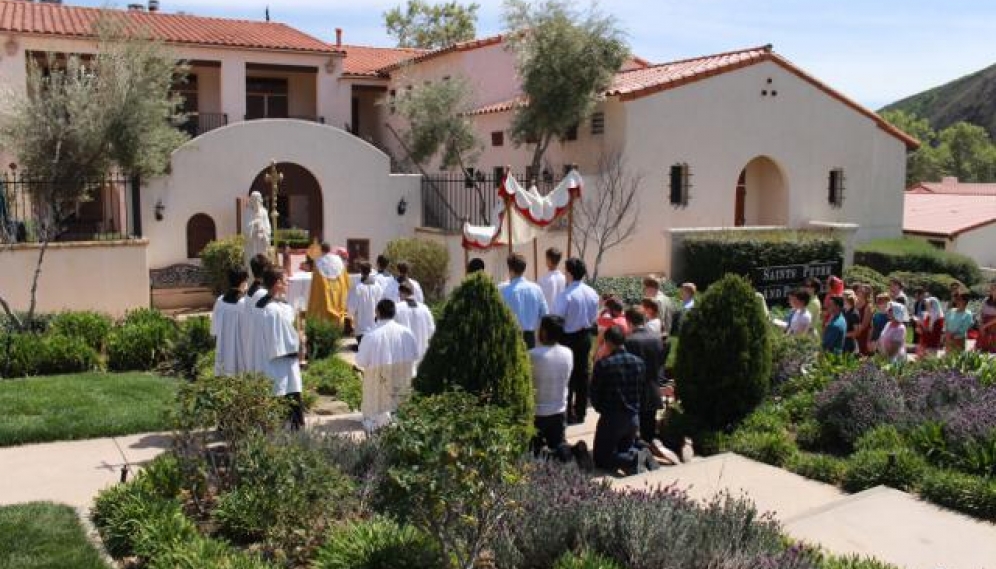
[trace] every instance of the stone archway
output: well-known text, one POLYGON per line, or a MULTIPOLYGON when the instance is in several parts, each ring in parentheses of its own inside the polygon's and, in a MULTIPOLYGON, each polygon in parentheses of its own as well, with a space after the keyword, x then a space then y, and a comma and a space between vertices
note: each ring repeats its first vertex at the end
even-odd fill
POLYGON ((788 184, 782 169, 775 161, 766 156, 758 156, 749 161, 739 175, 736 186, 734 221, 734 226, 779 226, 788 224, 788 184))
MULTIPOLYGON (((279 162, 276 169, 283 174, 277 201, 278 229, 303 229, 308 231, 309 239, 324 240, 323 197, 321 187, 317 179, 308 169, 291 162, 279 162)), ((248 192, 259 191, 269 207, 270 187, 266 180, 267 168, 259 172, 255 178, 248 192)))

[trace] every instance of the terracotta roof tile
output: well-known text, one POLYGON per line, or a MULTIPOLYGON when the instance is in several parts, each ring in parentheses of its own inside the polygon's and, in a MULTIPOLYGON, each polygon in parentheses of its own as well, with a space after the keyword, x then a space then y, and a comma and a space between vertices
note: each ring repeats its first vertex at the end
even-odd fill
POLYGON ((386 48, 350 45, 342 45, 339 49, 345 52, 344 74, 358 76, 383 76, 380 70, 385 67, 424 54, 427 50, 408 48, 386 48))
POLYGON ((909 193, 932 194, 949 194, 973 196, 996 196, 996 183, 963 183, 958 181, 957 178, 945 178, 940 182, 922 182, 910 188, 909 193))
POLYGON ((456 43, 446 47, 434 50, 426 51, 410 58, 398 61, 386 65, 379 70, 386 73, 397 69, 403 65, 417 63, 436 58, 449 53, 467 51, 493 45, 500 44, 504 38, 501 34, 493 36, 456 43))
POLYGON ((528 105, 528 101, 525 96, 520 95, 514 98, 480 107, 466 113, 467 115, 472 116, 504 112, 528 105))
POLYGON ((29 2, 22 0, 0 0, 0 32, 8 32, 69 37, 95 37, 93 25, 102 15, 122 23, 127 31, 146 33, 152 38, 170 43, 308 52, 334 53, 335 49, 330 45, 281 23, 215 18, 158 12, 136 11, 29 2))
POLYGON ((904 202, 904 219, 903 228, 905 232, 921 234, 953 237, 973 229, 996 222, 996 196, 941 194, 906 192, 904 202))

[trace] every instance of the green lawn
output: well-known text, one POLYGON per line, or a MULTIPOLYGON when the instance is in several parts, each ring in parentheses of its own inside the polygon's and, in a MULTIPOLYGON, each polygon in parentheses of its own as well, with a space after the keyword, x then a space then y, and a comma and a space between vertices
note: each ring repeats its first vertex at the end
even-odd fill
POLYGON ((165 430, 169 428, 165 412, 174 404, 177 385, 176 380, 146 373, 86 373, 60 376, 51 376, 12 380, 0 380, 0 446, 63 440, 73 440, 165 430))
POLYGON ((48 503, 32 503, 0 508, 0 569, 109 569, 87 538, 74 510, 70 507, 48 503))

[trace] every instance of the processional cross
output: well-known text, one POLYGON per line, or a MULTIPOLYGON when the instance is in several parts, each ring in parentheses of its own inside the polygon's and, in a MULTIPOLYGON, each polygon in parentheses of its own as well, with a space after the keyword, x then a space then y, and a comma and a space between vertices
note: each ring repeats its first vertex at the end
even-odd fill
POLYGON ((271 254, 275 265, 279 265, 279 261, 276 243, 277 224, 279 215, 277 208, 277 198, 279 191, 279 185, 283 180, 283 173, 277 170, 277 164, 275 160, 271 160, 271 163, 265 175, 265 180, 270 186, 270 210, 271 232, 271 254))

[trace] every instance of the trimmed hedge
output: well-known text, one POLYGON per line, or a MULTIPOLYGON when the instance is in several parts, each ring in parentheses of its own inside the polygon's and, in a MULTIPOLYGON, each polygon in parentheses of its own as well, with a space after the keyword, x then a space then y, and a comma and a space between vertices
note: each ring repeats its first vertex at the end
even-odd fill
POLYGON ((59 334, 40 335, 31 333, 0 335, 0 377, 20 377, 83 372, 98 369, 100 365, 98 353, 81 337, 72 337, 59 334))
POLYGON ((449 253, 446 247, 436 242, 417 238, 402 238, 389 241, 384 253, 391 262, 391 270, 396 275, 397 263, 404 261, 410 265, 410 276, 421 284, 426 301, 437 301, 445 298, 445 285, 448 274, 449 264, 449 253))
POLYGON ((846 285, 851 289, 857 283, 870 285, 876 293, 887 292, 889 281, 888 277, 869 267, 858 265, 852 265, 844 270, 843 278, 846 285))
POLYGON ((954 283, 962 282, 947 274, 920 273, 916 273, 901 271, 890 273, 889 279, 895 278, 900 280, 904 285, 906 290, 910 293, 917 288, 923 288, 931 295, 943 300, 950 300, 950 286, 954 283))
POLYGON ((721 279, 727 272, 749 277, 754 268, 842 260, 844 256, 844 248, 839 240, 825 234, 797 231, 772 231, 753 233, 727 232, 710 233, 686 237, 682 245, 684 266, 681 272, 686 280, 697 284, 702 289, 721 279))
POLYGON ((938 249, 921 239, 909 238, 881 239, 868 242, 857 248, 854 259, 855 264, 869 267, 883 274, 887 274, 899 271, 950 275, 966 285, 971 286, 982 280, 982 274, 976 262, 967 256, 938 249))

